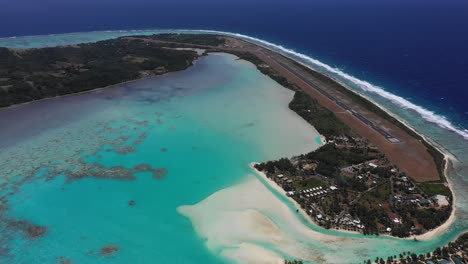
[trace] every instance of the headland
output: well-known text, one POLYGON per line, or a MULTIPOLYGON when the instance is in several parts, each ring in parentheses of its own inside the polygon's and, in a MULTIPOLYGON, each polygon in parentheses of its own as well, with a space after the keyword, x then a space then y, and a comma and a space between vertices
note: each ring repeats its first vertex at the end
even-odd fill
POLYGON ((421 234, 442 224, 453 214, 452 206, 454 198, 449 188, 443 169, 448 163, 439 149, 408 126, 365 98, 349 90, 340 83, 272 50, 241 39, 217 35, 160 34, 151 36, 132 36, 93 43, 51 48, 26 50, 0 49, 2 61, 0 70, 2 107, 45 98, 90 90, 119 83, 187 68, 200 56, 209 52, 223 52, 230 53, 255 64, 259 70, 287 88, 296 92, 290 108, 312 125, 325 137, 324 146, 316 151, 296 157, 282 159, 259 168, 266 171, 269 177, 281 181, 280 185, 304 208, 306 213, 325 226, 372 234, 381 233, 404 237, 421 234), (370 212, 376 212, 371 219, 361 219, 370 212), (437 219, 427 223, 417 220, 424 218, 437 219))

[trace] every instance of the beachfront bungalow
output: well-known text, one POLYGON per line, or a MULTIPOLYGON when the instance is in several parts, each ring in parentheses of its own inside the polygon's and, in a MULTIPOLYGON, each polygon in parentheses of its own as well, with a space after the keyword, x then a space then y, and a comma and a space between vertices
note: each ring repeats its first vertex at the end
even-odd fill
POLYGON ((395 224, 399 224, 401 223, 400 220, 396 214, 392 213, 390 213, 389 216, 390 220, 395 224))

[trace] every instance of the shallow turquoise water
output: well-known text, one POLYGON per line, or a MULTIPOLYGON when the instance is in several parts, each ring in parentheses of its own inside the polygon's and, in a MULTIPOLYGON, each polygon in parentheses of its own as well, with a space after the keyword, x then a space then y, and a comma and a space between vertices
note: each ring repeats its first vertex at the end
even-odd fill
MULTIPOLYGON (((0 184, 5 182, 2 193, 8 196, 8 207, 4 217, 28 220, 48 227, 48 235, 38 239, 25 239, 20 233, 1 225, 1 232, 11 239, 9 261, 17 263, 53 263, 58 256, 66 256, 76 262, 96 263, 107 262, 118 263, 141 262, 213 263, 225 261, 206 249, 202 239, 196 236, 189 221, 176 213, 175 208, 183 204, 194 204, 216 191, 239 182, 249 173, 247 163, 301 153, 316 147, 319 142, 315 130, 303 126, 299 129, 285 129, 278 121, 287 116, 277 110, 279 105, 287 106, 289 92, 256 71, 252 65, 234 60, 229 55, 205 57, 188 71, 170 74, 164 77, 139 81, 109 90, 51 100, 0 111, 0 123, 3 129, 0 156, 2 163, 0 184), (82 171, 93 162, 109 167, 120 165, 131 168, 143 163, 168 169, 168 174, 163 179, 153 179, 149 172, 139 173, 134 181, 87 178, 67 182, 64 175, 46 181, 39 171, 25 183, 20 182, 36 168, 54 168, 57 172, 82 171), (97 252, 100 248, 110 244, 118 245, 121 249, 116 255, 104 257, 97 252), (136 151, 123 155, 112 151, 125 146, 133 146, 136 151), (136 200, 136 207, 128 206, 128 200, 136 200), (294 140, 285 143, 285 138, 294 140)), ((416 113, 398 106, 372 93, 365 94, 389 109, 436 142, 457 158, 449 175, 457 197, 456 223, 443 235, 430 241, 419 242, 390 238, 343 234, 303 223, 318 231, 352 239, 329 244, 296 236, 305 245, 337 263, 356 262, 377 256, 387 256, 410 250, 417 253, 424 253, 447 243, 468 228, 467 181, 468 142, 458 135, 425 121, 416 113)), ((129 34, 129 32, 94 32, 63 35, 2 39, 0 43, 21 47, 33 47, 94 41, 129 34)), ((291 120, 286 127, 300 126, 300 120, 291 120)), ((278 218, 273 220, 287 231, 287 224, 278 218)), ((347 83, 351 88, 365 93, 352 83, 347 83)), ((278 195, 293 211, 294 206, 278 195)))
POLYGON ((30 176, 25 182, 15 185, 20 189, 4 188, 14 194, 5 199, 9 208, 5 213, 5 219, 25 220, 47 227, 48 233, 42 238, 27 239, 19 232, 2 224, 0 232, 13 240, 7 243, 10 252, 5 257, 11 263, 53 263, 61 255, 77 263, 146 263, 154 261, 161 263, 216 263, 222 260, 205 248, 202 239, 196 236, 189 221, 177 213, 176 208, 181 205, 195 203, 218 190, 236 183, 249 173, 248 164, 254 160, 264 160, 307 151, 316 147, 317 132, 286 108, 293 94, 261 74, 249 63, 238 61, 232 55, 211 55, 201 59, 189 70, 160 77, 135 82, 102 91, 50 100, 8 109, 0 112, 2 127, 12 126, 5 134, 13 136, 18 129, 11 124, 20 120, 30 124, 30 129, 12 139, 9 145, 4 147, 0 155, 2 159, 2 181, 10 183, 30 176), (86 167, 97 163, 106 168, 121 166, 132 169, 141 164, 167 169, 168 173, 160 179, 155 179, 150 172, 135 173, 135 180, 107 179, 88 177, 91 173, 86 167), (107 245, 117 245, 121 250, 113 256, 101 256, 98 250, 107 245), (83 179, 66 180, 71 173, 83 173, 83 179), (42 128, 49 122, 56 122, 58 117, 65 124, 42 128), (129 153, 121 154, 117 150, 127 146, 134 147, 129 153), (276 121, 289 116, 295 117, 286 122, 276 121), (136 206, 129 206, 129 200, 135 200, 136 206), (35 118, 42 119, 40 124, 35 123, 35 118), (21 120, 27 114, 31 120, 21 120))

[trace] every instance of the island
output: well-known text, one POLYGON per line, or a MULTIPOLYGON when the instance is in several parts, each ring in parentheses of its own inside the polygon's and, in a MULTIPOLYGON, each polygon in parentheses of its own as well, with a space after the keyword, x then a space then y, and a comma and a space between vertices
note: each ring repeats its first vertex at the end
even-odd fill
POLYGON ((337 81, 277 52, 243 39, 213 34, 159 34, 122 37, 93 43, 34 49, 16 49, 0 48, 0 107, 7 107, 42 99, 88 91, 134 80, 186 69, 195 63, 198 58, 209 53, 220 52, 229 53, 254 64, 262 72, 286 88, 293 90, 295 94, 288 107, 313 126, 322 136, 322 147, 309 153, 256 164, 255 169, 280 187, 315 222, 323 227, 367 234, 383 234, 400 237, 409 237, 423 234, 440 226, 453 216, 454 197, 445 174, 450 161, 437 146, 413 129, 364 97, 350 90, 337 81))
POLYGON ((429 252, 425 254, 420 254, 418 255, 410 251, 404 252, 399 253, 389 257, 385 260, 382 258, 378 258, 371 260, 364 261, 364 263, 383 263, 408 264, 412 263, 417 264, 425 264, 448 263, 462 264, 468 262, 468 233, 465 232, 456 239, 447 245, 443 247, 437 247, 433 252, 429 252))

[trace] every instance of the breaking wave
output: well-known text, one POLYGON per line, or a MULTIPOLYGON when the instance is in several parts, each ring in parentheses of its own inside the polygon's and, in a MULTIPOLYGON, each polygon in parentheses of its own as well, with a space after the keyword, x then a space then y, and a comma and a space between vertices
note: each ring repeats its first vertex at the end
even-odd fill
POLYGON ((241 34, 221 31, 207 30, 193 30, 191 31, 210 33, 215 33, 238 37, 260 44, 266 47, 301 59, 315 66, 321 67, 330 73, 335 75, 355 85, 364 91, 376 94, 386 99, 403 108, 412 110, 420 115, 425 120, 435 124, 442 128, 449 130, 461 136, 466 140, 468 140, 468 130, 459 128, 452 124, 447 118, 425 108, 415 104, 400 96, 391 93, 380 87, 359 79, 338 69, 310 57, 306 55, 273 43, 260 39, 241 34))
MULTIPOLYGON (((423 107, 415 104, 400 96, 393 94, 378 86, 357 78, 338 69, 306 55, 273 43, 257 38, 242 34, 223 31, 211 30, 174 29, 143 29, 139 30, 122 30, 100 31, 91 31, 94 33, 104 32, 109 33, 116 32, 120 34, 130 33, 131 34, 137 34, 141 33, 145 34, 166 33, 193 33, 195 32, 202 33, 221 34, 241 38, 250 41, 281 53, 299 61, 304 63, 305 66, 319 68, 332 77, 336 77, 366 92, 375 94, 387 100, 400 107, 411 110, 421 116, 425 121, 433 123, 442 128, 446 129, 459 135, 468 141, 468 129, 460 128, 453 124, 445 117, 423 107)), ((0 38, 1 41, 7 38, 0 38)), ((68 34, 77 34, 75 33, 65 33, 68 34)), ((34 37, 32 36, 22 36, 25 37, 34 37)), ((9 38, 17 38, 15 36, 9 38)))

